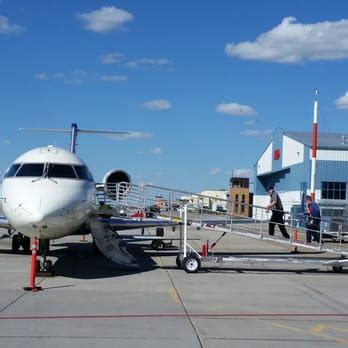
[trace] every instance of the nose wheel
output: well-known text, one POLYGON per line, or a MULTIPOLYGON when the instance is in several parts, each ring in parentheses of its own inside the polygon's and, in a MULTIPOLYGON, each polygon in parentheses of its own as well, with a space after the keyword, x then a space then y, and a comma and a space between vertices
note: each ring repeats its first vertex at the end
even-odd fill
POLYGON ((39 242, 39 248, 38 253, 40 256, 36 264, 36 274, 37 276, 46 277, 54 276, 54 272, 53 265, 51 260, 47 260, 47 254, 49 250, 49 240, 47 239, 40 239, 39 242))

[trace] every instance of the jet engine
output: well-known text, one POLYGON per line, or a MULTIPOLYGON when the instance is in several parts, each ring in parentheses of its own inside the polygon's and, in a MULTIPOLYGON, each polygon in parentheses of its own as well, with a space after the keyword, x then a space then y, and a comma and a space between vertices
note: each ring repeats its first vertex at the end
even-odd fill
POLYGON ((104 187, 105 192, 107 196, 114 200, 121 200, 125 198, 128 194, 130 190, 131 186, 131 179, 130 175, 126 172, 122 170, 117 169, 113 169, 106 173, 103 179, 104 187))

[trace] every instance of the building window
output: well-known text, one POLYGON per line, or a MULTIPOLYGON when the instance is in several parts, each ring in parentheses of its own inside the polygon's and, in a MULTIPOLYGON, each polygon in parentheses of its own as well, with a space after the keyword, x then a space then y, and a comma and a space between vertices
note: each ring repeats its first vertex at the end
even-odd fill
POLYGON ((241 208, 241 212, 244 213, 245 211, 245 194, 242 194, 241 208))
POLYGON ((321 193, 322 199, 343 200, 347 199, 346 198, 346 182, 322 182, 322 191, 321 193))
POLYGON ((238 212, 239 196, 238 194, 235 194, 235 212, 238 212))

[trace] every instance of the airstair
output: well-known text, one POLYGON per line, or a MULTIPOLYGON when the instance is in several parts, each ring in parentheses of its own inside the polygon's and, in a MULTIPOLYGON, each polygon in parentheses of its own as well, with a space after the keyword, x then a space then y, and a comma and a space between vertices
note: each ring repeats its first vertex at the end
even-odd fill
POLYGON ((252 212, 251 216, 236 214, 235 211, 242 211, 236 206, 242 202, 236 202, 180 190, 176 190, 150 185, 131 185, 127 196, 118 195, 117 192, 125 192, 121 183, 99 190, 97 199, 102 200, 112 208, 116 214, 127 216, 140 212, 144 216, 148 216, 180 222, 179 252, 177 259, 177 266, 190 273, 197 272, 203 262, 212 262, 217 263, 236 262, 250 264, 278 263, 283 264, 317 264, 331 267, 335 272, 339 272, 348 265, 348 247, 344 239, 348 237, 348 231, 342 230, 345 225, 341 222, 327 224, 323 221, 321 226, 330 226, 331 230, 321 228, 319 242, 306 243, 306 228, 303 216, 293 216, 290 212, 285 212, 285 226, 291 239, 281 238, 277 236, 269 236, 268 229, 270 214, 265 207, 255 206, 245 206, 243 210, 252 212), (204 243, 199 247, 189 244, 188 228, 189 224, 197 230, 202 229, 220 233, 219 243, 223 242, 223 236, 229 234, 259 240, 270 243, 283 245, 296 254, 299 250, 313 251, 314 255, 321 254, 330 254, 332 258, 319 258, 315 259, 301 258, 290 256, 282 258, 268 257, 261 258, 235 257, 230 255, 222 256, 214 256, 213 246, 204 243), (114 192, 113 196, 108 193, 114 192))
POLYGON ((104 224, 95 219, 90 222, 91 231, 94 241, 100 252, 104 254, 107 258, 111 260, 118 265, 123 267, 132 268, 138 268, 135 258, 126 250, 126 247, 121 245, 122 240, 118 238, 117 232, 113 231, 107 224, 104 224))

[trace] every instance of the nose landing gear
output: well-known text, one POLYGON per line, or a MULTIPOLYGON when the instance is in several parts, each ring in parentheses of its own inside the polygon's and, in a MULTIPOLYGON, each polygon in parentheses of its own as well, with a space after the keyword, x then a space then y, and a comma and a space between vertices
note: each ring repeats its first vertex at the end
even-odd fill
POLYGON ((40 239, 39 242, 39 248, 38 252, 39 258, 37 261, 36 266, 36 274, 37 276, 46 277, 54 276, 54 273, 52 261, 46 259, 48 251, 49 251, 49 240, 47 239, 40 239))

